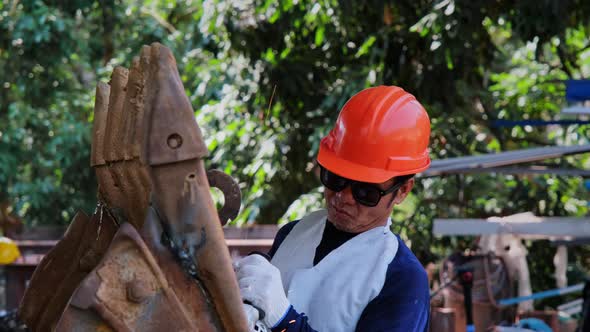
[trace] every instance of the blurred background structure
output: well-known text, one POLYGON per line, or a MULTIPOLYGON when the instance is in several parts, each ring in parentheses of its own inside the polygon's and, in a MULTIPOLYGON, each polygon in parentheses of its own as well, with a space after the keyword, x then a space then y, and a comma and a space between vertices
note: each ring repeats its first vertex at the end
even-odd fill
MULTIPOLYGON (((0 222, 6 235, 68 224, 77 210, 92 211, 96 200, 96 182, 89 162, 93 101, 96 81, 107 81, 114 65, 128 64, 143 44, 159 41, 173 50, 188 95, 210 151, 209 168, 222 169, 240 182, 243 198, 241 213, 231 226, 286 223, 322 205, 322 188, 314 173, 314 160, 321 137, 326 134, 343 104, 357 91, 372 85, 398 85, 415 95, 428 110, 432 122, 431 155, 433 159, 472 156, 532 148, 589 144, 590 130, 588 115, 561 111, 568 106, 565 81, 590 77, 590 2, 582 0, 470 1, 310 1, 296 0, 264 1, 78 0, 68 1, 10 0, 0 2, 0 222)), ((437 237, 431 232, 434 218, 485 218, 529 211, 540 217, 588 217, 590 200, 589 154, 551 156, 534 166, 563 170, 558 172, 525 172, 505 171, 443 173, 420 178, 417 189, 395 213, 393 230, 407 240, 423 264, 438 261, 453 251, 471 248, 473 237, 437 237)), ((555 288, 553 257, 557 248, 546 240, 526 241, 532 290, 555 288)), ((569 249, 567 269, 569 284, 581 282, 590 269, 590 245, 582 244, 569 249)), ((546 299, 537 304, 556 306, 562 300, 546 299)))

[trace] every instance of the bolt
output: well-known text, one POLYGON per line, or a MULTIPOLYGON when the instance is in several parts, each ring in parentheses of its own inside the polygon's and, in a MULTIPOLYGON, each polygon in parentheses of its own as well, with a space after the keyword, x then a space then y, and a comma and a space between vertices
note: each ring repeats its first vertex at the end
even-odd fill
POLYGON ((168 136, 167 141, 168 146, 172 149, 176 149, 182 146, 183 141, 181 136, 179 134, 175 133, 168 136))
POLYGON ((145 282, 136 279, 127 283, 126 288, 127 294, 127 299, 132 302, 139 304, 145 301, 150 295, 150 291, 148 287, 145 282))

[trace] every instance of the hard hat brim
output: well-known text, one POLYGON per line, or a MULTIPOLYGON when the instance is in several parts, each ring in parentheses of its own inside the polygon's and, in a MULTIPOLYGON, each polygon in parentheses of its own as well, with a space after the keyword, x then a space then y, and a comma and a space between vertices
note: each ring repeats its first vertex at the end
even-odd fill
POLYGON ((317 159, 318 163, 330 171, 345 178, 357 181, 372 183, 383 183, 395 177, 399 176, 419 173, 429 168, 431 161, 429 157, 426 157, 422 166, 414 169, 398 170, 387 170, 369 167, 351 162, 338 156, 327 148, 320 146, 320 150, 317 159))

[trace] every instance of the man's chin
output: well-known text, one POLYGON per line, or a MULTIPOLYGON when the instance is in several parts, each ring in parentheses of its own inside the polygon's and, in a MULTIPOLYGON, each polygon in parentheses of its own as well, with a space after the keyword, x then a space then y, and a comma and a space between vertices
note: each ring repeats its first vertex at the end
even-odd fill
POLYGON ((334 227, 340 231, 350 233, 359 233, 358 230, 353 227, 353 224, 349 223, 335 223, 333 222, 334 227))
POLYGON ((343 231, 350 231, 352 224, 353 226, 353 221, 351 217, 347 215, 339 214, 341 213, 329 213, 328 216, 328 220, 334 225, 336 229, 343 231))

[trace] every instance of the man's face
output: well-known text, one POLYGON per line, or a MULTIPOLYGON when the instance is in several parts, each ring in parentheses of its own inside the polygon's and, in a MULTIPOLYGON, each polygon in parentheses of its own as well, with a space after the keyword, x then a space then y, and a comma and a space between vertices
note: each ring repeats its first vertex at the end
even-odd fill
MULTIPOLYGON (((378 204, 373 207, 366 206, 359 203, 353 198, 350 185, 340 192, 336 192, 324 187, 324 195, 328 212, 328 219, 338 230, 354 233, 360 233, 379 226, 384 226, 392 212, 393 206, 402 202, 409 193, 414 183, 413 177, 403 185, 395 192, 382 196, 378 204), (392 200, 392 195, 396 195, 394 199, 392 200)), ((384 191, 393 185, 394 180, 390 180, 376 185, 384 191)))

